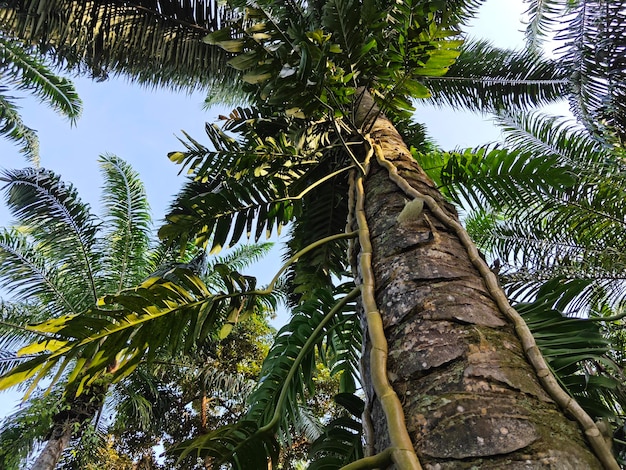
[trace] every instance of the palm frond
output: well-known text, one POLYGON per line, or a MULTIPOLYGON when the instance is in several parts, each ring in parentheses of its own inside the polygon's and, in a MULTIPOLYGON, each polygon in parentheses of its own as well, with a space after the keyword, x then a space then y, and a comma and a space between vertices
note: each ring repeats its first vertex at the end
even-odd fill
POLYGON ((528 48, 532 51, 539 51, 541 47, 547 39, 551 39, 555 32, 563 27, 563 19, 567 17, 571 12, 572 8, 577 2, 564 2, 560 0, 524 0, 528 7, 524 14, 528 17, 525 35, 528 48))
POLYGON ((44 169, 26 169, 22 170, 4 171, 0 179, 4 184, 3 188, 9 210, 21 225, 27 228, 29 234, 38 245, 37 249, 56 261, 56 269, 63 270, 63 274, 67 279, 63 282, 73 283, 73 301, 85 308, 97 300, 99 296, 96 290, 95 272, 98 268, 98 261, 93 252, 96 241, 98 226, 87 205, 81 201, 75 188, 70 184, 63 183, 58 175, 44 169))
POLYGON ((526 209, 549 196, 553 199, 575 184, 576 179, 572 167, 562 163, 555 155, 537 155, 532 153, 487 146, 476 150, 467 150, 462 153, 449 154, 441 169, 440 178, 443 192, 461 205, 464 201, 479 207, 486 202, 494 208, 515 207, 526 209))
POLYGON ((584 283, 578 282, 566 282, 556 279, 544 284, 536 293, 536 301, 515 306, 529 326, 542 353, 566 390, 595 418, 608 416, 614 422, 619 420, 626 400, 626 392, 620 370, 611 357, 611 344, 602 331, 598 322, 586 319, 564 317, 557 309, 568 305, 571 300, 579 296, 584 283))
POLYGON ((240 244, 224 255, 213 257, 209 260, 209 265, 207 269, 207 275, 204 279, 205 283, 210 286, 215 286, 219 289, 224 287, 221 283, 220 277, 218 273, 213 267, 219 265, 224 265, 229 266, 232 270, 240 272, 254 263, 260 260, 263 256, 267 255, 273 246, 273 243, 265 242, 266 243, 244 244, 240 244))
POLYGON ((160 348, 173 352, 179 350, 188 351, 199 341, 214 333, 216 322, 226 317, 230 311, 245 312, 255 307, 254 280, 231 271, 225 266, 217 267, 224 278, 224 283, 229 289, 227 293, 212 294, 200 279, 191 271, 176 267, 160 277, 149 278, 137 287, 103 297, 98 304, 105 309, 94 308, 78 315, 69 315, 45 321, 28 327, 32 331, 46 335, 47 339, 23 347, 20 353, 36 355, 4 375, 0 381, 0 388, 8 388, 33 376, 37 382, 54 367, 58 368, 57 379, 65 368, 72 368, 67 383, 76 386, 78 395, 84 386, 89 384, 107 372, 107 368, 112 364, 119 364, 113 378, 118 381, 129 375, 142 360, 153 361, 160 348))
POLYGON ((207 0, 198 2, 137 0, 123 3, 114 0, 88 3, 65 0, 46 1, 40 0, 21 0, 12 2, 0 11, 0 25, 5 33, 29 43, 38 44, 46 51, 51 52, 66 68, 84 70, 99 78, 106 78, 109 73, 122 75, 145 84, 192 90, 212 85, 219 87, 232 82, 237 72, 227 67, 228 54, 219 48, 206 46, 201 39, 208 33, 218 29, 232 17, 234 11, 213 0, 207 0))
POLYGON ((626 106, 624 98, 626 94, 626 69, 623 58, 626 48, 624 33, 626 26, 626 13, 621 2, 612 2, 604 0, 581 0, 573 3, 571 19, 561 26, 557 39, 565 43, 562 52, 563 65, 571 71, 570 106, 575 115, 580 119, 591 132, 605 141, 623 143, 626 138, 626 106))
MULTIPOLYGON (((10 301, 0 299, 0 348, 13 351, 19 349, 18 345, 21 346, 28 340, 33 338, 33 333, 26 328, 25 325, 37 323, 43 321, 48 318, 50 314, 46 305, 35 302, 29 303, 30 302, 10 301)), ((6 360, 5 356, 2 361, 6 360)))
MULTIPOLYGON (((39 299, 48 316, 54 316, 64 312, 79 313, 80 308, 71 294, 74 280, 70 275, 66 277, 64 271, 57 268, 45 254, 45 250, 37 245, 32 243, 26 235, 16 230, 2 230, 0 234, 0 287, 11 293, 11 297, 18 301, 31 301, 35 298, 39 299)), ((24 324, 21 320, 17 324, 24 324)))
POLYGON ((170 158, 180 163, 190 165, 196 175, 194 180, 187 183, 173 204, 167 217, 168 223, 160 229, 159 236, 169 241, 175 241, 183 245, 194 236, 197 244, 203 246, 210 241, 214 252, 228 245, 233 246, 246 233, 256 241, 265 233, 268 237, 276 227, 277 233, 300 209, 302 196, 325 180, 308 184, 309 180, 303 178, 308 170, 316 165, 318 156, 316 147, 307 147, 307 139, 295 143, 285 133, 264 137, 256 133, 248 136, 242 144, 214 126, 206 126, 207 133, 215 149, 213 152, 189 137, 188 152, 172 152, 170 158))
POLYGON ((39 141, 35 131, 24 124, 12 97, 6 95, 7 88, 0 85, 0 134, 21 145, 20 152, 24 154, 34 165, 38 165, 39 161, 39 141))
MULTIPOLYGON (((348 208, 347 201, 344 196, 347 192, 347 178, 341 175, 333 180, 328 181, 309 193, 303 200, 303 206, 301 214, 292 224, 283 257, 287 260, 303 248, 329 236, 344 232, 348 215, 348 208)), ((348 244, 346 240, 336 240, 322 245, 302 256, 297 263, 293 264, 287 273, 287 283, 290 303, 295 305, 301 300, 309 299, 316 290, 328 288, 333 285, 333 280, 345 275, 348 270, 347 260, 345 255, 348 251, 348 244)), ((323 171, 325 166, 320 166, 315 172, 323 171)))
POLYGON ((558 116, 549 116, 539 113, 517 113, 506 112, 497 114, 494 121, 503 129, 507 148, 511 149, 528 151, 539 155, 544 154, 558 156, 562 162, 590 172, 594 172, 603 175, 608 171, 614 175, 615 170, 624 171, 626 167, 622 159, 612 153, 610 148, 593 138, 588 131, 575 122, 558 116))
POLYGON ((299 402, 305 402, 307 391, 313 394, 316 357, 315 350, 324 348, 324 337, 332 337, 334 331, 342 328, 346 317, 355 318, 353 301, 360 291, 355 289, 338 300, 329 291, 318 291, 316 299, 304 303, 289 323, 279 331, 261 372, 262 379, 249 398, 251 406, 244 419, 233 425, 221 428, 205 436, 186 442, 174 449, 175 453, 185 456, 192 454, 214 458, 218 464, 228 462, 238 469, 251 468, 241 464, 253 458, 256 463, 275 459, 276 446, 275 433, 289 429, 289 424, 297 421, 300 414, 299 402))
POLYGON ((146 252, 150 249, 151 219, 150 210, 144 187, 137 174, 126 162, 114 155, 101 156, 99 161, 104 177, 103 194, 102 198, 105 211, 104 218, 106 228, 102 238, 106 253, 104 262, 106 273, 103 277, 107 284, 103 292, 114 293, 136 284, 142 280, 148 271, 146 252))
POLYGON ((273 466, 277 465, 280 448, 279 444, 274 435, 270 433, 260 433, 258 424, 253 421, 241 420, 236 423, 219 428, 200 437, 190 442, 185 442, 167 450, 171 453, 178 456, 180 461, 191 456, 208 461, 218 466, 228 461, 232 466, 233 470, 241 470, 255 468, 266 468, 270 461, 273 466))
POLYGON ((502 264, 503 281, 515 292, 524 289, 528 293, 550 278, 582 279, 590 282, 578 298, 577 308, 585 309, 601 296, 608 297, 613 305, 620 302, 626 293, 624 282, 623 232, 625 228, 626 208, 623 203, 626 171, 620 152, 606 147, 591 137, 586 130, 556 118, 537 115, 506 115, 498 118, 505 126, 509 149, 486 154, 488 158, 456 158, 456 162, 429 158, 433 168, 443 168, 438 174, 439 184, 451 184, 443 189, 452 190, 457 181, 461 186, 455 201, 489 212, 489 220, 476 213, 473 235, 479 238, 484 249, 502 264), (507 176, 501 174, 517 167, 508 163, 521 154, 527 162, 531 177, 522 170, 511 187, 507 176), (525 186, 518 189, 513 185, 521 182, 525 186), (470 175, 474 180, 472 185, 465 178, 470 175), (541 170, 532 177, 532 168, 541 170), (489 168, 498 169, 491 177, 489 168), (550 168, 542 168, 549 161, 550 168))
POLYGON ((0 70, 4 83, 10 83, 20 90, 27 90, 33 93, 52 108, 67 117, 73 122, 79 117, 82 109, 82 103, 71 81, 53 73, 46 64, 44 57, 36 54, 33 48, 28 48, 14 39, 0 36, 0 60, 3 65, 0 70))
POLYGON ((362 399, 350 393, 342 393, 335 396, 335 401, 348 411, 347 415, 338 417, 330 421, 325 427, 323 433, 311 446, 310 453, 312 461, 308 468, 312 470, 338 470, 346 465, 359 459, 364 456, 362 445, 362 431, 361 418, 365 405, 362 399))
POLYGON ((545 59, 537 53, 524 49, 516 51, 511 51, 495 48, 488 40, 465 41, 458 57, 446 74, 440 77, 426 77, 422 80, 432 94, 429 100, 440 106, 463 107, 470 110, 486 113, 500 110, 523 109, 545 105, 563 99, 569 88, 568 73, 556 60, 545 59))

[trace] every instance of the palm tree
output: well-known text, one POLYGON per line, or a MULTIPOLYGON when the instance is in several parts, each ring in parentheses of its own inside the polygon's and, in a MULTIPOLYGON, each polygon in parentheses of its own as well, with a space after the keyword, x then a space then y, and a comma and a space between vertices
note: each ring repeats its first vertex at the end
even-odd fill
POLYGON ((587 280, 588 284, 566 307, 572 315, 583 316, 602 299, 614 308, 625 302, 626 290, 624 275, 626 268, 623 252, 624 211, 623 200, 625 167, 621 148, 608 145, 594 138, 578 124, 559 118, 533 114, 506 114, 497 118, 507 137, 502 145, 491 145, 472 150, 428 155, 423 162, 442 190, 448 193, 455 203, 464 205, 473 237, 492 258, 499 260, 501 278, 510 292, 524 298, 524 293, 535 291, 547 280, 558 278, 564 281, 587 280), (542 191, 543 197, 537 197, 536 191, 542 191))
POLYGON ((219 48, 206 48, 201 39, 209 32, 220 28, 231 16, 230 10, 214 1, 189 2, 183 1, 139 1, 121 2, 114 0, 89 3, 77 1, 14 1, 0 9, 0 29, 11 37, 20 38, 30 44, 36 44, 67 68, 88 74, 97 79, 106 79, 109 74, 123 74, 148 85, 164 85, 176 89, 193 90, 213 85, 219 88, 221 83, 232 83, 235 74, 233 70, 226 66, 227 54, 219 48))
POLYGON ((13 38, 0 33, 0 134, 22 145, 21 152, 33 163, 37 165, 39 161, 39 149, 37 136, 35 131, 25 125, 20 116, 15 97, 8 95, 11 89, 21 91, 25 90, 34 94, 41 100, 73 122, 79 117, 81 110, 81 102, 71 82, 67 79, 55 75, 50 67, 50 61, 34 49, 13 38))
MULTIPOLYGON (((82 202, 73 186, 63 183, 57 175, 46 169, 29 169, 4 172, 2 177, 9 207, 17 221, 14 229, 3 229, 0 241, 0 283, 12 296, 3 302, 3 347, 5 351, 14 350, 30 338, 45 344, 45 336, 35 335, 23 326, 33 321, 74 315, 94 305, 100 296, 136 284, 154 269, 150 241, 151 219, 143 187, 136 174, 125 162, 114 156, 102 156, 100 162, 105 179, 104 194, 105 219, 101 221, 94 216, 88 205, 82 202)), ((89 384, 80 400, 63 399, 55 392, 51 397, 42 397, 30 403, 33 410, 48 402, 46 413, 48 428, 42 435, 42 429, 25 429, 26 433, 19 436, 17 449, 12 447, 9 455, 18 460, 26 456, 36 440, 46 439, 47 444, 33 468, 53 468, 72 437, 101 410, 107 383, 89 384)), ((15 430, 5 429, 2 434, 5 438, 15 430)), ((23 358, 15 357, 9 363, 19 363, 23 358)), ((4 439, 4 448, 12 443, 4 439)), ((36 386, 36 381, 31 384, 30 391, 36 386)), ((30 354, 26 349, 21 354, 30 354)))
MULTIPOLYGON (((392 122, 397 122, 407 137, 418 133, 406 122, 412 108, 410 99, 430 96, 421 78, 442 75, 458 56, 456 35, 469 5, 453 1, 443 11, 422 2, 384 3, 335 0, 322 4, 279 2, 250 5, 224 27, 204 39, 231 54, 229 64, 241 72, 242 88, 251 94, 255 108, 238 110, 226 120, 226 129, 238 133, 238 141, 214 127, 207 127, 213 150, 190 138, 186 152, 172 152, 171 159, 190 165, 195 176, 174 204, 160 235, 182 245, 191 238, 215 250, 238 241, 245 231, 256 237, 291 222, 291 301, 298 305, 298 314, 278 337, 246 419, 191 443, 182 453, 196 451, 204 457, 228 458, 239 468, 264 468, 277 451, 275 432, 292 414, 296 400, 310 383, 312 348, 336 352, 329 359, 341 373, 343 391, 353 391, 357 313, 366 324, 362 374, 367 398, 363 422, 369 455, 346 468, 395 464, 399 468, 420 468, 418 460, 427 465, 488 464, 504 467, 523 462, 565 461, 579 468, 618 468, 592 420, 557 386, 523 321, 508 304, 493 275, 458 222, 456 215, 415 161, 392 122), (356 286, 334 288, 334 278, 351 272, 356 286), (564 416, 556 403, 576 417, 586 434, 564 416)), ((59 327, 47 322, 35 328, 57 335, 48 352, 4 377, 5 381, 34 365, 57 364, 61 358, 87 352, 94 360, 84 372, 97 378, 120 349, 127 351, 128 369, 139 361, 147 345, 157 345, 168 338, 148 336, 146 322, 168 315, 175 319, 190 311, 198 315, 225 303, 268 293, 241 282, 225 295, 213 296, 188 281, 188 293, 175 292, 163 282, 142 285, 142 296, 127 294, 105 298, 105 303, 120 305, 126 311, 88 338, 77 336, 74 318, 59 327)), ((204 316, 192 326, 204 327, 204 316)))
POLYGON ((534 114, 509 114, 498 117, 507 137, 502 145, 492 145, 450 153, 433 152, 420 158, 442 191, 465 210, 468 231, 495 264, 503 287, 514 301, 548 305, 556 312, 544 314, 542 321, 554 322, 548 338, 543 331, 536 336, 539 346, 544 345, 547 358, 558 356, 559 367, 568 377, 559 374, 561 381, 570 383, 570 390, 594 418, 609 417, 617 433, 623 425, 624 390, 621 375, 622 352, 621 327, 626 291, 626 266, 623 255, 624 209, 623 199, 625 170, 621 148, 609 145, 593 138, 585 128, 564 119, 534 114), (577 367, 565 367, 562 362, 567 355, 575 359, 577 367), (571 328, 583 327, 575 336, 571 328), (611 342, 597 335, 602 332, 611 342), (578 339, 584 351, 576 347, 578 339))
MULTIPOLYGON (((201 40, 208 34, 224 26, 235 17, 231 9, 212 0, 202 0, 194 6, 185 1, 161 0, 157 2, 137 0, 121 3, 117 0, 99 0, 95 5, 73 0, 38 1, 14 0, 0 11, 0 29, 8 35, 39 46, 42 50, 68 69, 104 80, 109 74, 120 75, 146 85, 168 87, 190 91, 207 88, 207 104, 245 102, 246 96, 237 85, 238 72, 227 64, 232 55, 220 47, 209 47, 201 40)), ((493 108, 543 104, 563 97, 569 89, 569 72, 557 62, 543 59, 533 51, 510 52, 497 49, 485 42, 481 41, 463 47, 462 53, 445 77, 424 77, 424 82, 432 90, 434 103, 466 107, 484 112, 493 108)))
MULTIPOLYGON (((115 156, 102 156, 100 160, 104 178, 103 192, 104 218, 99 220, 80 199, 73 186, 62 182, 59 176, 46 169, 7 170, 2 177, 9 207, 16 219, 15 228, 3 230, 0 240, 0 285, 11 293, 11 299, 2 303, 3 370, 32 356, 36 349, 47 346, 50 335, 37 335, 25 325, 43 320, 59 324, 96 306, 100 298, 108 293, 114 295, 159 273, 175 286, 174 272, 189 270, 203 273, 205 285, 214 290, 228 289, 218 272, 242 269, 265 254, 271 244, 245 245, 226 256, 208 261, 202 252, 188 251, 186 263, 174 262, 176 252, 152 243, 152 224, 144 188, 136 173, 127 163, 115 156), (33 340, 39 346, 23 346, 33 340), (11 351, 19 350, 17 357, 11 351)), ((98 422, 108 396, 117 396, 120 416, 135 430, 154 429, 150 419, 157 415, 158 403, 165 404, 163 396, 148 408, 139 406, 133 416, 127 411, 142 401, 132 390, 139 387, 153 391, 154 375, 147 377, 145 369, 111 386, 110 374, 98 380, 80 384, 83 393, 75 394, 53 383, 49 394, 37 390, 28 403, 5 421, 0 436, 0 454, 3 468, 19 468, 40 442, 48 442, 31 468, 53 469, 72 440, 79 450, 87 444, 89 452, 78 452, 81 465, 98 450, 89 439, 103 431, 98 422), (29 426, 34 420, 38 426, 29 426)), ((237 368, 247 361, 261 360, 264 350, 253 352, 256 346, 262 347, 261 338, 255 338, 259 345, 249 344, 244 339, 247 327, 237 329, 238 336, 232 344, 239 353, 223 380, 231 380, 237 368)), ((190 332, 185 332, 194 357, 214 357, 217 340, 205 338, 202 345, 189 340, 190 332)), ((264 320, 255 314, 251 307, 237 310, 238 315, 229 319, 232 327, 254 314, 248 322, 257 323, 257 332, 263 332, 264 320)), ((179 360, 191 361, 191 351, 183 355, 180 349, 162 349, 156 353, 161 361, 171 361, 174 353, 179 360)), ((49 372, 45 371, 29 384, 28 395, 49 372)), ((170 366, 161 376, 172 379, 176 374, 170 366)), ((118 361, 114 359, 106 366, 109 372, 116 369, 118 361)), ((187 388, 183 393, 194 397, 198 391, 187 388)), ((77 364, 86 362, 82 357, 76 357, 77 364)), ((201 370, 212 369, 203 362, 201 370)), ((90 321, 97 322, 99 317, 93 316, 90 321)), ((100 311, 100 321, 106 312, 100 311)))

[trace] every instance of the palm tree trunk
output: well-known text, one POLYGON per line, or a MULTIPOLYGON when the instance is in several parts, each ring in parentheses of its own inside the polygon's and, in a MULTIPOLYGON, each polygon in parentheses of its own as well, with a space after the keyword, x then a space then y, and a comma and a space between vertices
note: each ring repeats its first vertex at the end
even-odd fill
MULTIPOLYGON (((424 469, 497 468, 510 469, 545 468, 600 469, 601 465, 589 447, 577 422, 568 419, 542 387, 533 368, 526 358, 515 330, 496 305, 458 236, 425 206, 421 212, 397 220, 409 197, 390 179, 388 169, 372 161, 364 186, 366 215, 372 246, 372 265, 375 282, 375 301, 381 315, 388 346, 387 376, 402 405, 409 435, 424 469)), ((421 193, 430 195, 449 216, 457 218, 455 211, 442 197, 415 161, 390 121, 380 115, 370 129, 371 140, 380 147, 384 159, 393 164, 402 178, 421 193)), ((367 389, 371 422, 371 452, 378 453, 389 447, 389 433, 381 402, 368 384, 367 389)), ((370 341, 366 339, 363 365, 365 381, 371 376, 370 341)))
POLYGON ((66 422, 61 425, 55 426, 52 435, 41 452, 31 468, 31 470, 53 470, 60 459, 65 448, 69 445, 72 435, 73 426, 70 422, 66 422))
POLYGON ((75 397, 67 402, 65 407, 55 416, 50 436, 43 450, 38 457, 30 470, 54 470, 64 451, 70 443, 73 434, 80 434, 87 423, 91 422, 98 416, 103 407, 108 386, 108 381, 104 380, 92 384, 80 395, 75 397))

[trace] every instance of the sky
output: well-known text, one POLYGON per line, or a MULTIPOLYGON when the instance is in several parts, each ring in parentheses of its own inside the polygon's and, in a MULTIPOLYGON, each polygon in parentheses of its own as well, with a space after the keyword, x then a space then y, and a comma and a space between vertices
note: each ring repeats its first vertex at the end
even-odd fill
MULTIPOLYGON (((74 126, 27 94, 20 102, 25 123, 38 131, 42 166, 62 175, 64 181, 74 183, 83 199, 91 205, 95 213, 99 213, 101 178, 97 161, 99 154, 114 154, 128 161, 139 174, 145 185, 155 222, 162 219, 173 196, 182 185, 184 178, 178 175, 180 168, 168 161, 167 152, 185 149, 178 140, 183 130, 200 142, 207 143, 204 131, 205 122, 213 122, 218 114, 227 114, 224 109, 203 110, 203 93, 185 94, 143 88, 119 78, 97 83, 78 77, 74 82, 84 105, 83 113, 74 126)), ((465 112, 420 106, 415 114, 417 120, 426 124, 430 135, 443 148, 470 147, 500 139, 500 131, 491 123, 490 118, 465 112)), ((475 37, 491 39, 498 47, 519 47, 524 39, 520 19, 524 6, 521 0, 489 0, 484 5, 471 33, 475 37)), ((22 168, 30 165, 11 142, 0 138, 0 169, 22 168)), ((280 266, 279 247, 270 257, 255 265, 248 274, 258 276, 260 283, 267 283, 280 266)), ((10 217, 2 200, 0 204, 0 226, 10 226, 10 217)), ((0 416, 4 415, 14 395, 5 394, 0 405, 0 416)))

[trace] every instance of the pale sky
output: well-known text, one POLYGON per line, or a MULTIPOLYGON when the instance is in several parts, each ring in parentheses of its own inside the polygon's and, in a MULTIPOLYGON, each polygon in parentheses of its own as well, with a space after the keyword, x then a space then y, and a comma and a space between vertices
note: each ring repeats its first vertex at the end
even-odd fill
MULTIPOLYGON (((84 79, 76 79, 75 84, 84 104, 83 114, 74 127, 31 97, 21 100, 23 118, 26 124, 38 131, 41 153, 41 165, 61 174, 64 181, 71 182, 77 187, 80 195, 98 214, 101 179, 97 163, 98 155, 106 153, 115 154, 129 162, 139 174, 146 187, 155 222, 162 218, 171 199, 183 182, 183 178, 176 175, 180 169, 167 159, 167 152, 184 149, 176 137, 184 130, 197 140, 206 144, 204 122, 213 122, 217 114, 224 114, 225 110, 207 112, 202 109, 203 94, 177 94, 162 90, 149 90, 118 80, 97 83, 84 79)), ((419 107, 416 116, 417 120, 426 124, 430 135, 444 148, 469 147, 499 139, 500 133, 491 123, 489 118, 470 113, 419 107)), ((482 8, 480 17, 472 34, 477 37, 490 39, 499 47, 519 47, 523 41, 522 26, 519 20, 524 8, 521 0, 489 0, 482 8)), ((4 139, 0 139, 0 168, 21 168, 29 163, 18 153, 16 146, 4 139)), ((280 259, 277 252, 249 273, 258 277, 261 283, 267 282, 279 267, 280 259)), ((3 199, 0 203, 0 227, 11 224, 3 199)), ((4 394, 2 402, 7 404, 13 399, 14 393, 4 394)), ((7 408, 0 405, 0 416, 4 416, 7 408)))

